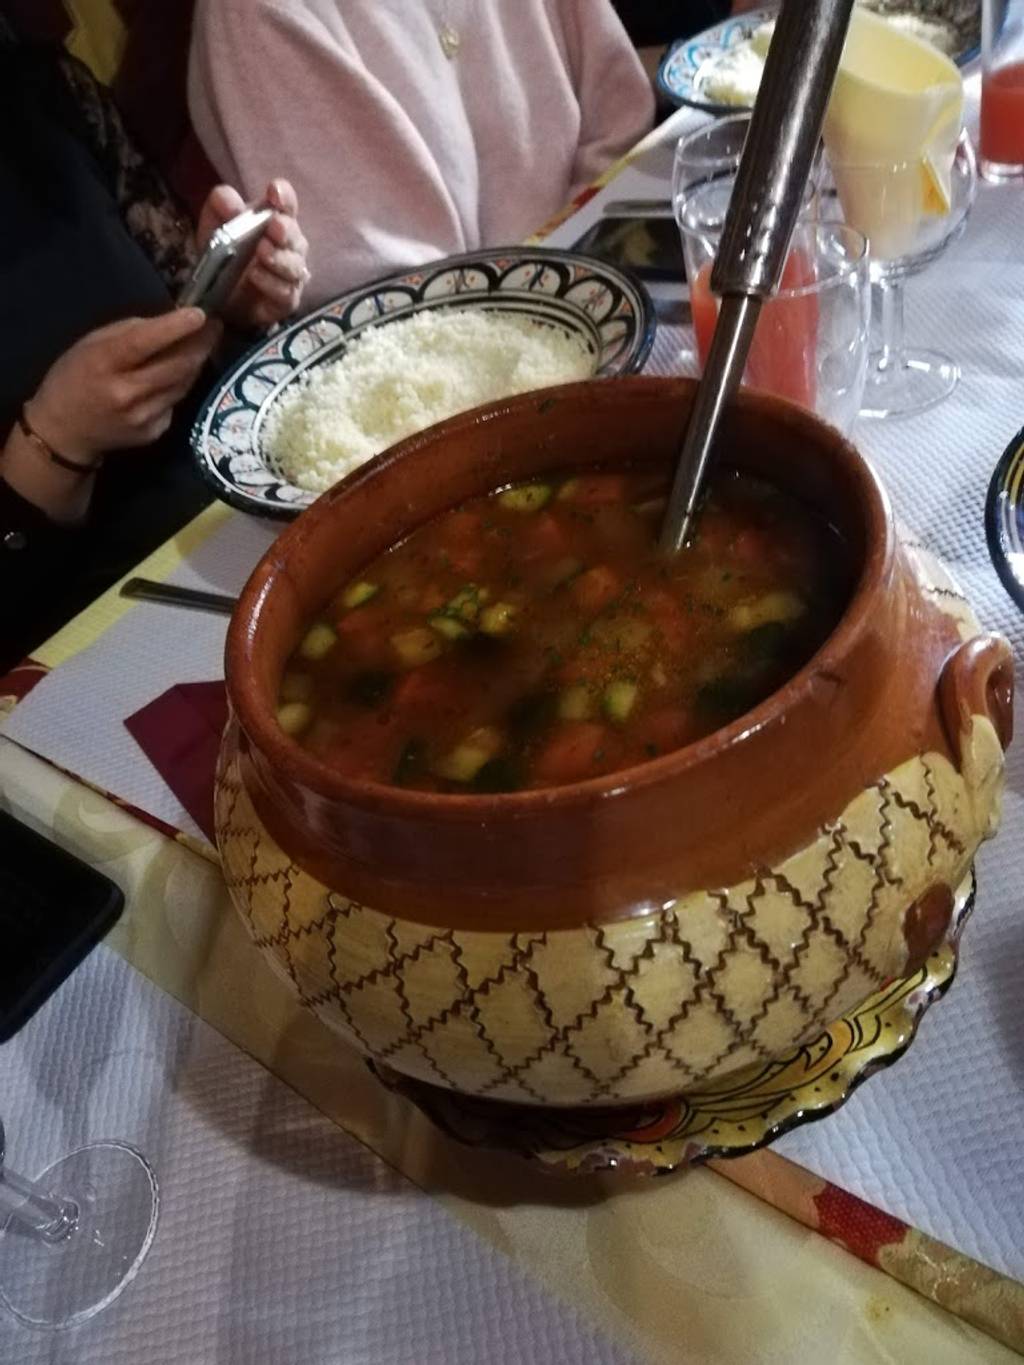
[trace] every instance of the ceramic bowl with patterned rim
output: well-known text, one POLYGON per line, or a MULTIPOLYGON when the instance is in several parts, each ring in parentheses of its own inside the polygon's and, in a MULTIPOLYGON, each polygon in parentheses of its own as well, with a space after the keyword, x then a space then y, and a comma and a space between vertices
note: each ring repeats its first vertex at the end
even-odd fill
POLYGON ((957 892, 948 934, 916 973, 893 980, 828 1026, 818 1037, 769 1062, 760 1063, 704 1087, 670 1099, 631 1108, 562 1110, 509 1104, 466 1096, 404 1076, 376 1062, 369 1065, 382 1082, 411 1100, 446 1134, 467 1145, 511 1152, 559 1175, 583 1175, 612 1170, 631 1175, 659 1175, 710 1159, 742 1156, 769 1145, 796 1127, 825 1118, 841 1107, 864 1080, 897 1061, 912 1046, 923 1013, 949 989, 957 970, 959 937, 975 903, 976 881, 972 870, 957 892))
POLYGON ((1005 449, 991 479, 986 500, 986 534, 990 556, 1004 586, 1019 608, 1024 609, 1024 427, 1005 449))
MULTIPOLYGON (((729 53, 747 42, 759 26, 776 15, 778 8, 777 4, 762 7, 718 24, 692 37, 679 40, 664 55, 657 74, 658 89, 669 101, 677 105, 687 105, 717 114, 742 112, 743 104, 724 104, 708 96, 704 88, 714 69, 729 53)), ((977 56, 980 46, 980 4, 975 0, 873 0, 866 7, 884 15, 914 18, 942 25, 950 32, 951 57, 961 67, 977 56)))
POLYGON ((644 287, 627 273, 596 258, 548 247, 497 248, 443 259, 415 270, 392 274, 333 299, 266 338, 246 354, 204 402, 192 430, 191 445, 199 469, 218 497, 243 511, 278 518, 293 518, 318 496, 289 483, 262 445, 262 429, 268 412, 281 393, 315 367, 341 358, 349 344, 368 329, 430 310, 475 308, 515 313, 581 338, 593 357, 595 378, 633 374, 641 369, 652 347, 656 324, 654 308, 644 287))

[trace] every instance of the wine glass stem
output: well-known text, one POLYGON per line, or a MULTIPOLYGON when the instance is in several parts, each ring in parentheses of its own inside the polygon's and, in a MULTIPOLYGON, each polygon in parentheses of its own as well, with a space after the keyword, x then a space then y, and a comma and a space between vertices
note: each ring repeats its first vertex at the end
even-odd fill
POLYGON ((45 1192, 33 1182, 3 1167, 0 1171, 0 1229, 8 1220, 48 1242, 59 1242, 70 1236, 77 1226, 79 1214, 78 1206, 72 1201, 59 1198, 45 1192))
POLYGON ((904 350, 904 306, 903 281, 883 281, 877 285, 880 302, 880 330, 881 346, 877 364, 880 370, 885 370, 899 364, 904 350))

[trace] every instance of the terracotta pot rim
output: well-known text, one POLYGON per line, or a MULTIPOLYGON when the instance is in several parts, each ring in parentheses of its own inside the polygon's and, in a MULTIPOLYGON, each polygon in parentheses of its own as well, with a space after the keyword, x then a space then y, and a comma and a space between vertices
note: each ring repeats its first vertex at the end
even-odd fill
POLYGON ((895 556, 894 523, 888 498, 868 460, 840 433, 797 405, 764 393, 743 390, 736 401, 743 407, 783 412, 798 431, 829 438, 821 458, 844 462, 860 487, 865 528, 865 556, 845 612, 821 647, 787 683, 733 722, 688 745, 639 764, 580 782, 510 793, 464 795, 415 791, 348 777, 313 756, 279 729, 271 702, 262 700, 251 667, 263 609, 278 580, 287 579, 287 541, 302 536, 306 528, 330 516, 349 491, 463 428, 501 419, 507 413, 575 397, 577 391, 610 388, 655 394, 693 381, 645 376, 592 381, 588 380, 527 393, 454 416, 389 448, 330 489, 285 530, 260 561, 243 590, 229 625, 226 644, 226 675, 231 703, 244 735, 278 771, 325 798, 400 817, 430 814, 432 818, 475 824, 535 815, 539 809, 583 807, 680 775, 784 717, 834 662, 837 666, 866 626, 895 556))

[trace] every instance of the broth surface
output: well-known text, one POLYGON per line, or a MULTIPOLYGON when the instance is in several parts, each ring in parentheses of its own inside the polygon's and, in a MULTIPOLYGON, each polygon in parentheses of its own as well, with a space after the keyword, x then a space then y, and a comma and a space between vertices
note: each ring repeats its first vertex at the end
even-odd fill
POLYGON ((848 557, 836 534, 792 497, 750 476, 726 473, 714 480, 694 544, 672 559, 659 553, 656 542, 668 489, 667 476, 631 471, 594 473, 519 486, 470 501, 430 522, 373 562, 338 592, 292 654, 283 676, 277 717, 282 727, 310 752, 348 776, 433 792, 497 792, 556 786, 613 772, 681 747, 732 721, 773 692, 806 662, 836 625, 848 592, 848 557))

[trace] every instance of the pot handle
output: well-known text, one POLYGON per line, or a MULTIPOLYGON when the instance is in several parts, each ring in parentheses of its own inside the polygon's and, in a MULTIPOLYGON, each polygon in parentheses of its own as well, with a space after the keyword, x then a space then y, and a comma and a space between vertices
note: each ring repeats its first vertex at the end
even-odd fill
POLYGON ((939 680, 938 697, 944 728, 959 765, 963 763, 962 744, 969 731, 971 716, 979 715, 990 720, 1005 751, 1013 736, 1013 697, 1014 687, 1012 651, 1006 639, 999 635, 983 634, 974 637, 958 646, 946 662, 939 680))

